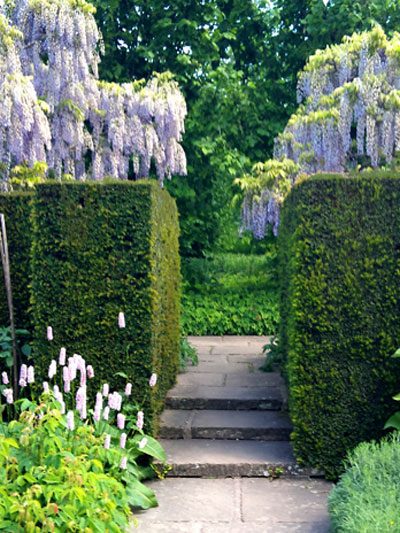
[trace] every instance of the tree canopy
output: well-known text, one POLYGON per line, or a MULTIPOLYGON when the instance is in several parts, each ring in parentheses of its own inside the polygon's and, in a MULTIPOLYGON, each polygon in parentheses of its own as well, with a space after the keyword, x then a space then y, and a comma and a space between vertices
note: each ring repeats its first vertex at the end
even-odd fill
POLYGON ((400 24, 400 0, 359 3, 348 0, 264 0, 177 0, 171 3, 164 0, 113 1, 93 0, 97 10, 96 17, 104 38, 106 53, 99 70, 104 78, 122 81, 151 76, 152 71, 170 70, 185 95, 188 109, 183 145, 188 159, 188 176, 183 180, 174 180, 166 185, 177 199, 182 230, 181 248, 184 254, 198 253, 214 246, 228 222, 233 191, 231 184, 234 178, 250 171, 251 166, 272 156, 275 137, 282 131, 296 107, 297 72, 303 68, 308 57, 318 49, 337 42, 346 34, 369 29, 372 21, 381 23, 389 34, 400 24))

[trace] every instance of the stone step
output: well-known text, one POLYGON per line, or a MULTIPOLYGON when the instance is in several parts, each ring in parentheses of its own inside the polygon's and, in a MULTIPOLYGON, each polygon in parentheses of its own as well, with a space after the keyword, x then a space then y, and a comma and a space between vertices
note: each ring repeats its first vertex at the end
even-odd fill
POLYGON ((199 410, 207 409, 216 410, 282 410, 283 398, 280 387, 263 387, 213 386, 200 385, 187 387, 178 385, 169 391, 166 400, 166 407, 170 409, 199 410))
POLYGON ((296 463, 290 443, 286 441, 276 442, 244 441, 192 439, 190 440, 161 440, 160 442, 166 452, 167 462, 172 468, 167 475, 171 477, 211 477, 215 478, 236 477, 259 477, 302 476, 319 475, 317 471, 313 472, 308 469, 300 468, 296 463))
POLYGON ((213 439, 279 441, 289 440, 292 425, 286 412, 268 411, 238 411, 216 410, 171 410, 167 409, 161 414, 159 437, 165 439, 213 439))

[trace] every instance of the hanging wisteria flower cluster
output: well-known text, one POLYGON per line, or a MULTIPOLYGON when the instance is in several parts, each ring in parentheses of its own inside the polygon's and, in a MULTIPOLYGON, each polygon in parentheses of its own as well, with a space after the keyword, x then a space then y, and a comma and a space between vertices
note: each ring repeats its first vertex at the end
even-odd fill
MULTIPOLYGON (((392 39, 388 39, 379 25, 371 31, 345 38, 342 44, 328 47, 311 57, 299 77, 298 90, 299 107, 275 143, 274 161, 281 163, 290 160, 298 166, 297 175, 304 177, 319 172, 345 172, 370 167, 374 168, 391 163, 396 153, 400 151, 400 35, 396 33, 392 39)), ((252 230, 256 238, 263 238, 266 232, 264 221, 272 224, 276 231, 280 204, 290 189, 287 188, 288 173, 271 186, 266 185, 259 191, 260 180, 257 173, 253 173, 253 183, 244 199, 243 210, 244 227, 252 230), (277 200, 272 209, 270 202, 271 197, 277 200), (255 196, 261 199, 258 203, 253 200, 255 196)), ((291 186, 295 181, 296 176, 291 177, 291 186)))
POLYGON ((275 154, 278 158, 283 155, 299 163, 303 172, 309 174, 320 171, 333 172, 344 172, 356 167, 366 155, 366 164, 374 168, 392 161, 394 153, 400 149, 400 35, 396 34, 391 40, 387 39, 381 27, 377 25, 372 31, 346 38, 343 43, 318 52, 310 58, 304 70, 300 75, 298 86, 298 100, 301 104, 298 110, 290 119, 283 133, 277 141, 275 154))
POLYGON ((136 177, 147 177, 153 161, 161 186, 166 175, 186 173, 186 159, 180 143, 186 112, 185 100, 169 74, 157 75, 145 85, 139 82, 121 84, 105 83, 98 80, 99 51, 102 47, 101 37, 93 15, 95 8, 83 0, 8 0, 0 8, 0 161, 2 165, 2 189, 7 189, 11 166, 27 163, 30 167, 37 161, 44 161, 57 178, 67 175, 77 180, 111 178, 126 179, 131 165, 136 177))

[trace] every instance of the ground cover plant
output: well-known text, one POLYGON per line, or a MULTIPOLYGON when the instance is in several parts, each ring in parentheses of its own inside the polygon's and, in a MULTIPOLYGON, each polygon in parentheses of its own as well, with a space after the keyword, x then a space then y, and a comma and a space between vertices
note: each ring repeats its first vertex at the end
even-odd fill
MULTIPOLYGON (((11 376, 3 370, 1 390, 3 400, 0 410, 2 417, 0 424, 0 529, 11 532, 36 531, 116 532, 125 531, 132 516, 129 506, 148 508, 157 504, 154 493, 140 481, 154 471, 141 458, 145 456, 156 458, 163 464, 166 456, 157 441, 143 432, 145 415, 132 397, 132 384, 128 382, 122 392, 112 391, 108 383, 104 383, 92 405, 87 396, 87 383, 94 378, 93 368, 78 353, 68 357, 66 349, 62 347, 57 361, 53 359, 48 369, 47 381, 40 384, 35 382, 35 367, 22 364, 19 377, 18 401, 10 384, 11 376)), ((148 388, 156 386, 157 375, 149 375, 148 388)), ((124 314, 119 315, 119 327, 124 328, 124 314)), ((52 327, 47 330, 48 342, 53 340, 52 327)))
POLYGON ((260 255, 232 254, 227 253, 214 255, 204 259, 196 258, 187 258, 183 260, 182 267, 183 274, 182 295, 182 313, 181 320, 183 332, 188 335, 241 335, 248 334, 259 335, 272 334, 276 332, 278 321, 278 309, 277 282, 274 255, 260 255))
POLYGON ((378 532, 387 533, 400 530, 400 511, 398 503, 400 496, 400 487, 398 482, 400 474, 400 435, 396 433, 378 442, 363 442, 354 451, 350 453, 347 459, 345 472, 330 494, 328 501, 328 507, 333 533, 374 533, 378 532))

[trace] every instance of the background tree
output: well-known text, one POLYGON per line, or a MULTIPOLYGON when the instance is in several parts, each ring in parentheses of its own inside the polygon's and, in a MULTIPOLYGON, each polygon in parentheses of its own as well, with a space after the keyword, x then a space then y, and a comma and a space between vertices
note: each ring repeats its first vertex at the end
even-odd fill
POLYGON ((355 3, 348 0, 329 0, 326 4, 321 0, 227 0, 221 1, 177 0, 171 3, 164 0, 146 0, 114 2, 95 0, 96 18, 104 37, 105 53, 100 69, 104 79, 123 81, 150 76, 153 71, 171 71, 184 93, 188 108, 188 115, 183 143, 188 160, 188 177, 167 184, 168 189, 177 198, 182 232, 181 249, 186 256, 224 245, 231 218, 232 179, 249 171, 256 162, 265 160, 272 155, 274 138, 281 132, 296 107, 296 92, 297 72, 303 68, 308 57, 317 49, 341 40, 343 35, 370 28, 371 20, 381 23, 389 33, 400 24, 400 0, 378 0, 366 3, 355 3))

